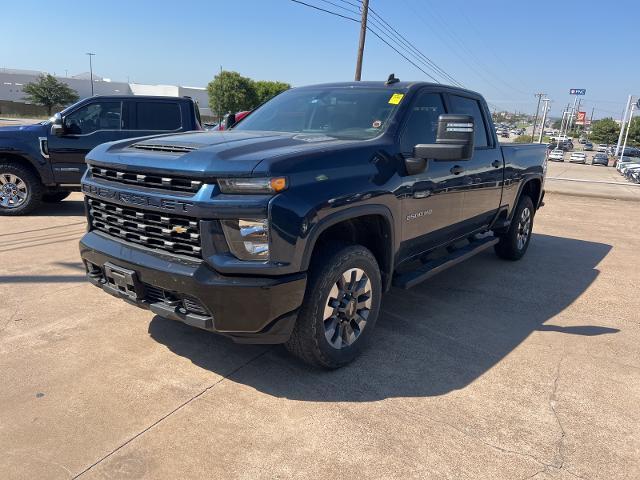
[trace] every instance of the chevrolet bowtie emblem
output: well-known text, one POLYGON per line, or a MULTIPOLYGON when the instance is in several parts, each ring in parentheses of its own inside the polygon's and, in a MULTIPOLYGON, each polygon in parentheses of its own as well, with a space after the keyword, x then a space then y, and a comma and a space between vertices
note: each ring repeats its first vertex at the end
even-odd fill
POLYGON ((175 226, 172 228, 172 232, 175 233, 179 234, 186 233, 188 229, 185 227, 179 226, 175 226))

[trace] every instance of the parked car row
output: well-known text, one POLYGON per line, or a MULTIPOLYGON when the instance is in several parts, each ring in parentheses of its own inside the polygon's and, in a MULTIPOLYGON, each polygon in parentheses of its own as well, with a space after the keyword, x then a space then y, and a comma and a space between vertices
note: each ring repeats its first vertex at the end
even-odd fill
POLYGON ((640 158, 636 157, 626 156, 621 156, 616 165, 617 171, 626 178, 626 179, 635 183, 640 183, 640 158))
MULTIPOLYGON (((587 155, 583 152, 572 152, 568 158, 568 162, 571 163, 587 164, 587 155)), ((596 153, 592 158, 591 165, 595 165, 608 166, 609 162, 609 158, 607 154, 603 153, 596 153)), ((548 158, 549 161, 564 162, 564 156, 565 152, 561 149, 554 149, 549 151, 548 158)))

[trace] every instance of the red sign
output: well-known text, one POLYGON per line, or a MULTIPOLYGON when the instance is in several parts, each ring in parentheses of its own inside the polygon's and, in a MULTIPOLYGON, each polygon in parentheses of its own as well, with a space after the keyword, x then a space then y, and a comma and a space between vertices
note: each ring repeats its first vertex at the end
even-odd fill
POLYGON ((586 123, 586 112, 577 112, 576 125, 585 125, 586 123))

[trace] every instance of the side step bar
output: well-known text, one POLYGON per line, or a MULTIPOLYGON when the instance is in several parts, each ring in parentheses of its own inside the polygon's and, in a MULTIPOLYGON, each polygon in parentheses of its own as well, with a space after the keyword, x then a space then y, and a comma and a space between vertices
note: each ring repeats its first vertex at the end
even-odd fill
POLYGON ((447 256, 426 262, 421 266, 416 269, 393 278, 393 286, 404 289, 408 289, 429 278, 497 244, 499 240, 498 238, 492 236, 472 241, 466 246, 455 250, 447 256))

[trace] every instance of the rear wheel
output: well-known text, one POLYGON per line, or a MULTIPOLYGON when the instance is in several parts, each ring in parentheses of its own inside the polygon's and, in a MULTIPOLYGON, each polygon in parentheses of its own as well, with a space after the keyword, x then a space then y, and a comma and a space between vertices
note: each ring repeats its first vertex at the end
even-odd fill
POLYGON ((11 216, 15 216, 27 214, 39 205, 42 199, 42 195, 43 187, 36 175, 26 168, 21 165, 11 164, 0 164, 0 215, 11 216))
POLYGON ((61 192, 56 192, 44 193, 42 197, 42 201, 44 202, 51 203, 57 203, 62 201, 68 197, 71 193, 72 192, 64 191, 59 191, 61 192))
POLYGON ((526 253, 531 237, 534 214, 534 207, 531 199, 528 195, 523 194, 520 199, 509 228, 506 233, 498 235, 500 240, 495 246, 495 252, 499 257, 510 260, 519 260, 526 253))
POLYGON ((379 313, 382 288, 379 268, 375 258, 369 250, 359 245, 334 245, 319 253, 312 265, 304 301, 291 336, 285 347, 293 354, 307 363, 327 368, 338 368, 350 362, 357 357, 366 346, 372 333, 379 313))

